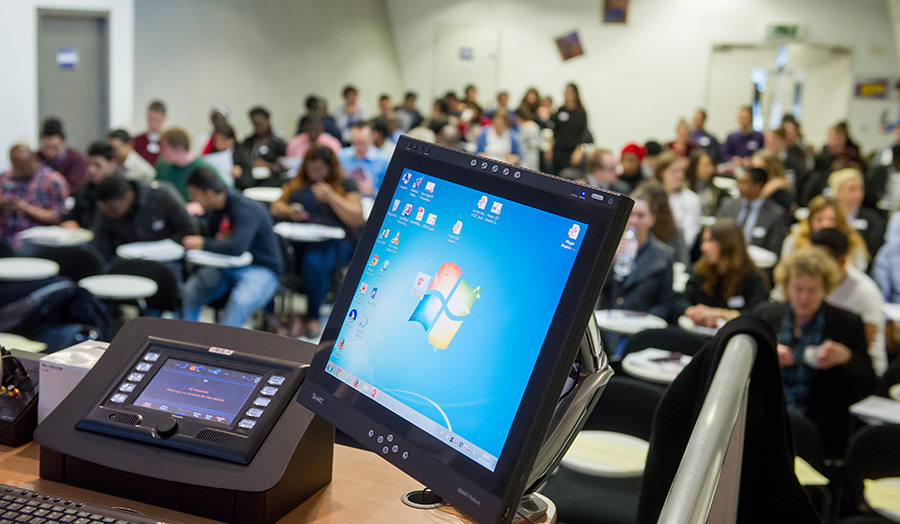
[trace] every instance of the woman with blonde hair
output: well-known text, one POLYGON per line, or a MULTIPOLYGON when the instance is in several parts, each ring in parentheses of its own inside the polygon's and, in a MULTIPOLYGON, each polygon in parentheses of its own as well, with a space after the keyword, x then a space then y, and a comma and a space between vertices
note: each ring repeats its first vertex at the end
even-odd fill
POLYGON ((810 245, 810 236, 821 229, 830 228, 835 228, 839 230, 847 237, 850 248, 849 253, 853 266, 862 271, 866 271, 870 258, 866 243, 847 221, 841 207, 837 199, 819 195, 811 200, 808 205, 809 214, 784 241, 781 253, 781 259, 785 258, 796 249, 810 245))
POLYGON ((860 235, 865 241, 869 254, 874 257, 885 241, 885 235, 886 223, 880 212, 874 209, 863 206, 865 191, 865 185, 863 175, 857 168, 846 168, 833 172, 828 179, 828 187, 832 196, 838 201, 847 221, 860 235))

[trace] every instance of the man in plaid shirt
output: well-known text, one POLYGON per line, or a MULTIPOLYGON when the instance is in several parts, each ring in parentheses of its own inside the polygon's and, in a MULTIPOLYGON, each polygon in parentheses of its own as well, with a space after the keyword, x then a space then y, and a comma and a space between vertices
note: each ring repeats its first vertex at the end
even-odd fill
POLYGON ((27 146, 19 144, 12 147, 10 151, 11 170, 0 175, 0 236, 18 248, 19 243, 16 236, 24 230, 37 225, 51 225, 58 224, 66 213, 65 202, 69 195, 68 184, 63 176, 44 165, 39 164, 38 158, 27 146))

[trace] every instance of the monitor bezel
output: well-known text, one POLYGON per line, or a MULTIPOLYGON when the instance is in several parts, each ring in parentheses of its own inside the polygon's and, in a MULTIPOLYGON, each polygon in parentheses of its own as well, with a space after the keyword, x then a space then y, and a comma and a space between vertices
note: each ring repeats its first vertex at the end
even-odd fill
POLYGON ((367 442, 368 431, 374 427, 394 431, 399 439, 416 451, 411 457, 418 465, 389 453, 385 458, 433 489, 469 515, 483 522, 508 519, 510 505, 521 496, 532 464, 542 441, 571 364, 574 359, 613 258, 615 249, 601 249, 609 235, 622 235, 632 203, 627 197, 488 159, 418 141, 404 136, 398 143, 370 216, 381 218, 367 223, 347 272, 345 283, 337 297, 298 400, 352 437, 377 451, 382 448, 379 442, 367 442), (503 449, 493 472, 452 449, 406 420, 373 401, 326 372, 325 367, 366 266, 396 188, 405 169, 413 170, 512 201, 551 212, 589 225, 573 265, 503 449), (459 483, 456 489, 439 490, 438 485, 459 483), (576 281, 572 275, 589 275, 587 282, 576 281), (421 468, 429 455, 435 463, 421 468), (436 474, 435 467, 447 470, 436 474))

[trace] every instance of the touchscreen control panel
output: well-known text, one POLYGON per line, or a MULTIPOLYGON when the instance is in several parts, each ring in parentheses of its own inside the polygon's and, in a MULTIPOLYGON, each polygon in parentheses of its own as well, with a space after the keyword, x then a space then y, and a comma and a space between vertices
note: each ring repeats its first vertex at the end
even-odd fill
POLYGON ((199 346, 150 337, 104 394, 75 426, 80 429, 148 442, 245 464, 249 463, 304 377, 307 366, 238 352, 227 348, 199 346))

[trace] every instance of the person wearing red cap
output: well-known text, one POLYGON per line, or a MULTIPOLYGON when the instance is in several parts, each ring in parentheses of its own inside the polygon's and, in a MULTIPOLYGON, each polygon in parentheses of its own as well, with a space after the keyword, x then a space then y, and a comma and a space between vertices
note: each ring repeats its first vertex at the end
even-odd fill
POLYGON ((643 179, 641 167, 641 163, 646 153, 645 149, 641 146, 635 143, 628 143, 622 150, 620 156, 620 161, 622 168, 622 172, 619 177, 619 181, 626 183, 629 187, 633 191, 643 179))

